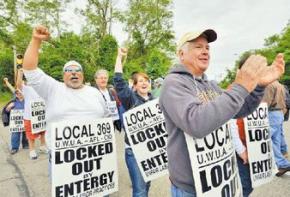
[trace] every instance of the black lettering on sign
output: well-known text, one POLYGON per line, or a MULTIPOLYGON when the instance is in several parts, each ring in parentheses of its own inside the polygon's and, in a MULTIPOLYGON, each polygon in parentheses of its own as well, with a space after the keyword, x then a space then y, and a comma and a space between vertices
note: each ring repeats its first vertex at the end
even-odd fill
POLYGON ((262 142, 261 145, 261 153, 265 154, 271 152, 271 141, 265 141, 267 142, 262 142))
POLYGON ((158 102, 156 105, 156 107, 158 110, 158 112, 156 113, 162 114, 162 111, 158 102))
POLYGON ((155 124, 153 128, 151 127, 148 128, 143 131, 139 131, 131 135, 130 136, 131 139, 133 144, 135 145, 145 141, 148 139, 153 139, 155 137, 166 133, 165 124, 165 122, 161 123, 160 123, 156 125, 155 124))
POLYGON ((32 116, 36 116, 43 115, 45 114, 45 110, 40 110, 38 111, 32 111, 32 116))
POLYGON ((90 146, 85 147, 81 147, 75 150, 73 149, 68 149, 63 152, 63 153, 60 151, 56 151, 55 154, 55 164, 68 163, 69 163, 75 160, 73 159, 82 160, 92 158, 93 158, 107 154, 114 152, 113 151, 113 146, 111 142, 108 142, 108 143, 90 146))
POLYGON ((155 168, 163 164, 168 162, 167 153, 162 153, 159 155, 157 155, 148 159, 141 161, 141 165, 143 170, 145 171, 152 170, 150 169, 155 168))
POLYGON ((35 129, 42 128, 46 126, 46 122, 39 122, 41 123, 32 124, 32 128, 35 129))
POLYGON ((156 116, 156 114, 151 111, 150 107, 147 107, 140 111, 138 111, 135 113, 130 114, 129 117, 130 118, 126 117, 125 118, 125 119, 127 123, 128 126, 131 126, 139 122, 141 122, 156 116))
POLYGON ((82 173, 88 173, 93 171, 94 170, 99 170, 101 167, 101 162, 102 158, 94 158, 96 159, 92 159, 87 161, 88 160, 81 162, 77 162, 72 165, 72 174, 74 175, 78 175, 82 173))
POLYGON ((11 116, 11 120, 22 120, 23 118, 23 116, 11 116))
POLYGON ((270 159, 272 158, 260 161, 253 162, 251 165, 252 165, 253 174, 255 174, 268 171, 272 168, 272 159, 270 159))
POLYGON ((163 135, 165 136, 161 136, 147 142, 147 147, 150 152, 152 152, 160 148, 162 148, 166 146, 166 145, 168 134, 163 135))
POLYGON ((212 167, 211 167, 209 171, 203 170, 199 172, 200 174, 200 179, 202 186, 202 192, 205 193, 211 190, 212 186, 214 188, 218 187, 224 182, 230 179, 231 176, 235 173, 236 169, 236 164, 234 155, 228 159, 221 165, 216 165, 212 167), (207 178, 210 177, 210 179, 207 178))
POLYGON ((247 116, 247 120, 253 120, 262 119, 262 120, 267 118, 267 108, 257 108, 252 114, 247 116))
POLYGON ((40 121, 45 119, 45 115, 41 115, 43 116, 39 116, 38 115, 37 120, 40 121))
POLYGON ((34 102, 33 104, 32 102, 32 106, 31 104, 32 108, 41 107, 39 106, 44 107, 45 106, 44 103, 40 102, 34 102))
POLYGON ((195 146, 197 152, 201 152, 205 150, 205 148, 211 150, 215 147, 215 149, 218 145, 220 147, 226 144, 230 141, 231 137, 230 135, 230 131, 227 124, 224 130, 224 127, 221 127, 205 137, 204 139, 203 137, 204 143, 204 145, 200 143, 196 143, 195 146))
POLYGON ((111 172, 100 174, 102 175, 92 177, 74 182, 58 186, 55 187, 55 196, 59 197, 63 197, 72 196, 79 194, 86 191, 112 183, 113 179, 114 171, 111 171, 111 172))
POLYGON ((256 129, 253 131, 254 130, 249 130, 249 140, 250 142, 255 141, 257 141, 266 140, 270 138, 269 132, 270 131, 266 128, 262 129, 256 129))
POLYGON ((57 127, 56 129, 56 140, 70 139, 73 138, 78 139, 76 138, 89 137, 94 136, 94 132, 93 134, 90 123, 89 125, 78 126, 78 125, 72 127, 68 126, 64 127, 62 131, 62 135, 58 132, 60 132, 57 127))
POLYGON ((237 191, 239 186, 239 180, 237 174, 236 174, 230 182, 229 184, 224 185, 221 191, 221 197, 232 197, 236 196, 237 191))
POLYGON ((111 127, 110 123, 107 122, 107 123, 98 124, 97 126, 98 130, 97 133, 99 135, 111 133, 111 127))

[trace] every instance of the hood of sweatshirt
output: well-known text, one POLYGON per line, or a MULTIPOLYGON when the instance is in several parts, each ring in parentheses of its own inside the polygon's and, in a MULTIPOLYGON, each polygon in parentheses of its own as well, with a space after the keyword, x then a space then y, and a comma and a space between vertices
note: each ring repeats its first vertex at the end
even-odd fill
POLYGON ((200 77, 192 75, 189 70, 185 65, 181 64, 176 64, 170 69, 169 74, 172 73, 182 74, 191 76, 192 77, 196 80, 199 81, 208 81, 208 79, 206 75, 207 74, 204 74, 200 77))

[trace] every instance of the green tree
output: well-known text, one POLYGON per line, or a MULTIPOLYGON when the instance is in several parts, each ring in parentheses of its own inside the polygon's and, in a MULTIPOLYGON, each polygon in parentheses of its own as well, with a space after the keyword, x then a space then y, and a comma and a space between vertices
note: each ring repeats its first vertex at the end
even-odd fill
POLYGON ((101 40, 99 46, 99 54, 97 64, 97 69, 101 69, 102 68, 108 70, 110 75, 110 80, 114 73, 114 69, 115 61, 117 53, 118 48, 118 44, 116 40, 113 36, 109 35, 105 35, 101 40))
POLYGON ((27 15, 28 16, 24 19, 32 25, 34 25, 41 24, 46 26, 49 27, 50 31, 56 32, 56 33, 58 37, 61 35, 62 27, 66 25, 65 21, 61 20, 61 15, 65 10, 65 6, 72 0, 27 0, 25 4, 24 5, 24 11, 27 15))
POLYGON ((166 54, 157 49, 152 49, 154 50, 151 50, 147 57, 146 73, 151 77, 149 78, 155 79, 162 76, 164 77, 166 75, 169 68, 171 64, 171 62, 169 58, 167 58, 166 54))
POLYGON ((174 51, 174 46, 173 41, 174 37, 172 27, 173 23, 172 19, 173 17, 173 13, 170 9, 172 2, 171 0, 146 0, 142 1, 136 0, 129 0, 129 9, 125 13, 125 21, 124 19, 125 26, 125 30, 129 35, 128 39, 128 43, 130 50, 129 59, 139 57, 145 55, 152 49, 157 49, 167 51, 174 51))
POLYGON ((120 12, 114 5, 112 0, 87 0, 87 4, 85 9, 77 9, 78 14, 79 13, 86 18, 86 24, 84 28, 84 32, 89 32, 93 34, 98 40, 101 40, 105 35, 110 34, 111 34, 112 23, 115 21, 119 20, 121 16, 120 12))
POLYGON ((10 83, 14 84, 13 67, 13 53, 12 48, 2 48, 3 44, 0 43, 0 49, 1 47, 0 54, 0 71, 1 75, 0 84, 0 92, 6 91, 8 90, 7 88, 3 86, 3 81, 2 81, 4 77, 6 77, 8 78, 10 83))

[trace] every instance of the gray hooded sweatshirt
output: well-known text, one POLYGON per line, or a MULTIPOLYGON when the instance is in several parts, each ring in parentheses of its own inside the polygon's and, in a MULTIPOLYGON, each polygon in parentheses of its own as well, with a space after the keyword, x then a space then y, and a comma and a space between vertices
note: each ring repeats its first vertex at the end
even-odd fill
POLYGON ((159 101, 165 117, 166 127, 168 134, 168 142, 167 147, 169 168, 170 180, 176 186, 181 189, 191 193, 195 193, 194 183, 188 150, 187 149, 184 132, 195 138, 202 138, 209 134, 232 118, 236 118, 243 117, 253 112, 259 104, 264 94, 264 88, 257 86, 255 90, 249 94, 245 88, 237 84, 233 84, 230 90, 224 91, 219 87, 215 81, 209 81, 205 74, 199 78, 192 76, 184 65, 176 65, 170 72, 165 79, 159 101))

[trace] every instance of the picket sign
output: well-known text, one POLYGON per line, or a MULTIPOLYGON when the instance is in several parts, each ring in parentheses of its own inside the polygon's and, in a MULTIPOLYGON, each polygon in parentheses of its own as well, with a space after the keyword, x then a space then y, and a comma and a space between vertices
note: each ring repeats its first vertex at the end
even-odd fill
POLYGON ((224 197, 237 197, 242 196, 242 189, 237 165, 236 156, 231 135, 230 126, 228 122, 205 137, 200 139, 195 139, 189 135, 185 133, 185 137, 190 158, 192 170, 197 197, 219 196, 224 197))
POLYGON ((14 110, 11 110, 10 114, 9 131, 12 132, 24 132, 25 128, 24 130, 24 122, 23 120, 24 110, 16 109, 12 109, 14 110))
POLYGON ((30 102, 31 122, 31 130, 32 134, 34 134, 45 131, 46 130, 46 126, 45 101, 43 100, 40 100, 36 101, 32 101, 30 102))
POLYGON ((264 184, 269 182, 273 179, 274 175, 275 168, 275 164, 272 147, 268 116, 268 108, 266 103, 261 103, 258 107, 254 112, 243 119, 244 123, 246 138, 248 157, 250 169, 250 174, 252 183, 252 187, 257 187, 264 184))
POLYGON ((57 122, 52 124, 52 148, 51 152, 52 158, 52 196, 58 197, 67 196, 81 197, 84 196, 104 196, 112 193, 118 191, 118 176, 115 137, 113 123, 111 118, 107 118, 94 120, 80 120, 81 116, 79 120, 57 122))
POLYGON ((145 103, 128 111, 123 114, 125 130, 135 157, 137 161, 138 166, 145 181, 150 181, 158 178, 168 174, 168 163, 166 147, 168 134, 165 128, 165 120, 162 111, 161 111, 158 103, 158 99, 156 99, 145 103))

